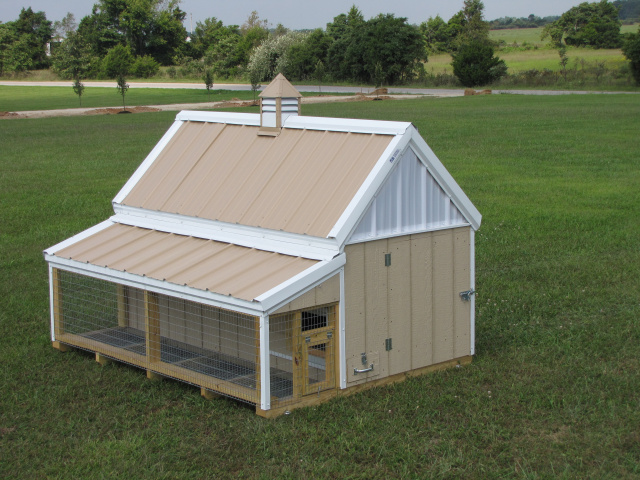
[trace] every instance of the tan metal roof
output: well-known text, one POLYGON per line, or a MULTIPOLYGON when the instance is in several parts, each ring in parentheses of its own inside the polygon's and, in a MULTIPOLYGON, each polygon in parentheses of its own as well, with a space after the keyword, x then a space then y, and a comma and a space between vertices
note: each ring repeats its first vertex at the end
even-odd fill
POLYGON ((284 76, 280 72, 274 79, 258 96, 262 98, 268 97, 269 98, 300 98, 302 96, 284 76))
POLYGON ((322 237, 326 238, 394 136, 387 135, 284 128, 278 137, 257 136, 258 126, 252 126, 202 122, 184 122, 140 180, 122 201, 124 205, 232 223, 322 237))
POLYGON ((118 224, 114 224, 103 230, 55 253, 56 256, 166 281, 250 301, 317 263, 317 261, 253 249, 230 244, 118 224))

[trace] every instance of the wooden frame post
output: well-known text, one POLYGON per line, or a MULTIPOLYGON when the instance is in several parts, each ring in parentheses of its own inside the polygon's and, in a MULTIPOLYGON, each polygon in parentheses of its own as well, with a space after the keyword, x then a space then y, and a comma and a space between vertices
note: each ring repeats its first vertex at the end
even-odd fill
POLYGON ((64 324, 62 304, 63 297, 62 296, 61 280, 60 276, 59 269, 53 267, 52 272, 53 296, 54 333, 55 338, 58 339, 64 331, 64 324))
POLYGON ((303 390, 303 371, 302 344, 301 315, 301 311, 299 310, 293 312, 292 331, 292 364, 293 380, 293 398, 298 398, 302 396, 303 390))
POLYGON ((128 287, 124 285, 118 284, 117 287, 118 323, 118 327, 128 327, 129 325, 128 292, 128 287))
POLYGON ((147 358, 150 363, 156 363, 161 361, 161 342, 159 316, 159 308, 158 293, 150 292, 145 290, 144 293, 145 317, 145 334, 146 340, 147 358))

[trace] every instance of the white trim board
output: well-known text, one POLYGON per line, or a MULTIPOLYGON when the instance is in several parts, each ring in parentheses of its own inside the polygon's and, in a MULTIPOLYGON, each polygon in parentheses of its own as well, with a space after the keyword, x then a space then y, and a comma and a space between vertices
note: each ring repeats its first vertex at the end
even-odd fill
POLYGON ((120 205, 114 205, 115 215, 109 219, 113 222, 170 233, 217 241, 272 252, 318 260, 330 260, 340 253, 339 246, 335 240, 249 226, 240 225, 164 212, 157 212, 135 207, 120 205))

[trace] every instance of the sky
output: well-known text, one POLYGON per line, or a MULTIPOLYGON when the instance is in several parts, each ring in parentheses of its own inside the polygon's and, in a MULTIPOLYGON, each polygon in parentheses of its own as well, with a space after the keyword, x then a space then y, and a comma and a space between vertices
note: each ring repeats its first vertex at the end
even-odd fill
MULTIPOLYGON (((463 0, 450 1, 438 0, 365 0, 358 1, 350 0, 297 1, 291 0, 235 0, 231 1, 195 0, 181 0, 180 8, 188 14, 184 26, 190 31, 191 18, 194 28, 196 23, 210 17, 215 17, 226 25, 241 25, 254 10, 273 27, 280 23, 291 29, 303 29, 324 28, 335 16, 347 12, 354 4, 363 12, 364 18, 368 19, 380 13, 393 13, 397 17, 406 17, 410 23, 419 24, 430 17, 441 16, 445 21, 462 8, 463 0)), ((95 1, 89 0, 0 0, 0 21, 5 22, 17 19, 21 9, 30 7, 35 11, 45 11, 48 20, 60 20, 69 12, 73 13, 77 21, 89 14, 95 1)), ((486 21, 506 16, 515 17, 525 17, 532 14, 542 17, 561 14, 584 0, 510 0, 484 0, 486 21)))

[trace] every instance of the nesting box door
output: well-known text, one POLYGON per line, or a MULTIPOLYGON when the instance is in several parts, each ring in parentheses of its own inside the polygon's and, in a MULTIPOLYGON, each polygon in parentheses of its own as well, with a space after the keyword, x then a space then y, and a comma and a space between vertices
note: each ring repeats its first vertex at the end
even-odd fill
POLYGON ((294 325, 297 335, 294 335, 298 340, 295 350, 294 361, 294 381, 298 380, 294 386, 294 389, 298 395, 305 395, 316 394, 321 391, 335 387, 335 323, 329 307, 300 312, 301 313, 294 325))

